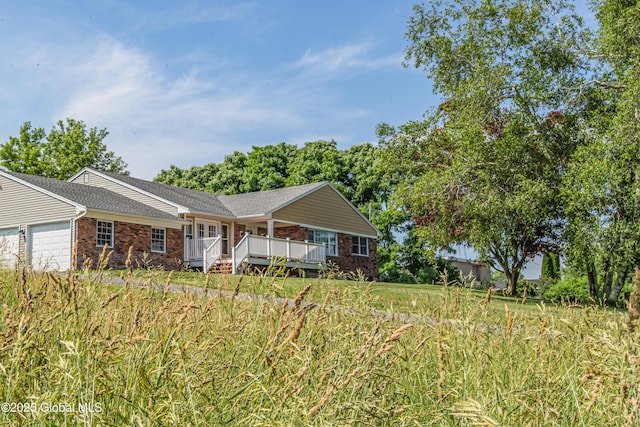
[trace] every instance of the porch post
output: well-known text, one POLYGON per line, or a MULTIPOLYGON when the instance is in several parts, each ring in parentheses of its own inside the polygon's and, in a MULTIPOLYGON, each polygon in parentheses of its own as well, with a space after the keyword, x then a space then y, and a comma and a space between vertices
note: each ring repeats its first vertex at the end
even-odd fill
POLYGON ((236 274, 237 273, 236 260, 236 254, 235 245, 233 245, 231 249, 232 261, 232 274, 236 274))
POLYGON ((286 239, 286 254, 287 260, 290 260, 291 258, 291 250, 290 245, 291 247, 290 239, 288 236, 286 239))
POLYGON ((267 253, 269 257, 273 256, 272 247, 272 239, 271 235, 268 235, 266 236, 267 240, 267 253))
POLYGON ((270 220, 267 220, 267 236, 272 237, 274 237, 274 222, 272 219, 268 219, 270 220))

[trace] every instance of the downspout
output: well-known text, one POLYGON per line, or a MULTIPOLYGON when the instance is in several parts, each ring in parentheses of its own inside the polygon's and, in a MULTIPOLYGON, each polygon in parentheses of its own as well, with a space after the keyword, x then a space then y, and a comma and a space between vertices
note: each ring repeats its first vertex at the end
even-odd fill
POLYGON ((87 211, 86 209, 72 219, 73 223, 72 242, 71 261, 71 265, 73 269, 77 269, 77 265, 75 264, 77 261, 77 221, 87 215, 87 211))

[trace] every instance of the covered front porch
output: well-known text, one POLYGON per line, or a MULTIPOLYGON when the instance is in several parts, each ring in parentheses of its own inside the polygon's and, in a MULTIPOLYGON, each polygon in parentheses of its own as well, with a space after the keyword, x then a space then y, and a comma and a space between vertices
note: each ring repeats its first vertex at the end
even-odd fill
POLYGON ((191 234, 185 234, 185 254, 184 259, 185 265, 201 269, 206 272, 215 266, 230 264, 229 271, 235 274, 240 272, 248 265, 269 265, 275 262, 283 263, 290 268, 299 268, 307 270, 322 270, 326 268, 326 252, 325 245, 321 243, 314 243, 304 240, 304 236, 299 232, 289 236, 292 230, 288 229, 288 224, 280 224, 276 225, 274 221, 268 221, 226 224, 215 226, 201 226, 202 222, 194 220, 195 228, 200 236, 196 237, 191 234), (207 237, 210 231, 212 237, 207 237), (274 234, 280 237, 273 237, 274 234))
POLYGON ((281 262, 289 268, 297 268, 309 270, 323 270, 326 266, 326 257, 324 245, 305 241, 292 240, 288 238, 275 238, 268 236, 259 236, 247 232, 229 254, 223 254, 223 236, 208 238, 198 238, 185 240, 185 254, 189 254, 185 262, 192 267, 201 267, 204 272, 208 272, 211 268, 217 265, 227 263, 231 263, 231 273, 235 274, 241 272, 249 265, 269 265, 274 262, 281 262))

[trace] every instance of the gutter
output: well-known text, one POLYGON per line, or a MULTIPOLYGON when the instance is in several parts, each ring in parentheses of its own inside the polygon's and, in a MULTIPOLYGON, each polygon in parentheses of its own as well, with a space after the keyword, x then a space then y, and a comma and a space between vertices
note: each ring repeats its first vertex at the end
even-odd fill
POLYGON ((169 214, 170 218, 161 218, 149 216, 141 215, 130 213, 124 213, 106 210, 92 208, 87 210, 79 218, 87 214, 89 210, 92 212, 108 214, 111 215, 128 216, 133 218, 148 219, 159 221, 170 222, 182 224, 186 224, 190 223, 190 222, 181 218, 173 216, 169 214))
POLYGON ((86 208, 73 218, 73 232, 71 238, 72 248, 70 256, 71 257, 70 262, 70 266, 75 269, 77 266, 75 265, 74 254, 77 250, 76 246, 77 228, 77 221, 87 215, 87 210, 86 208))

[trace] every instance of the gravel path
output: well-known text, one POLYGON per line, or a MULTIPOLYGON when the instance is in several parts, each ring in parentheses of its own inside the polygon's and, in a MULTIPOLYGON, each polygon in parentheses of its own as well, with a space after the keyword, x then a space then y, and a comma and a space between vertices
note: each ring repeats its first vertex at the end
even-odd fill
MULTIPOLYGON (((394 312, 373 309, 369 310, 359 310, 352 307, 320 304, 312 302, 302 302, 302 306, 338 312, 345 314, 357 316, 371 316, 404 323, 424 323, 434 327, 441 323, 461 331, 468 329, 478 332, 503 333, 507 328, 493 324, 464 322, 459 320, 447 319, 440 319, 435 317, 415 315, 406 313, 394 312)), ((170 283, 168 291, 175 294, 190 294, 212 298, 236 299, 240 301, 266 303, 281 306, 287 301, 289 306, 293 306, 293 300, 256 294, 217 289, 205 289, 200 287, 170 283)), ((90 276, 91 281, 122 286, 127 283, 131 286, 143 289, 154 289, 158 291, 165 291, 166 285, 154 283, 140 279, 123 279, 106 276, 100 273, 95 273, 90 276)), ((513 328, 512 334, 518 332, 517 328, 513 328)), ((87 278, 83 274, 79 278, 87 278)))

